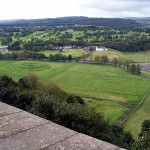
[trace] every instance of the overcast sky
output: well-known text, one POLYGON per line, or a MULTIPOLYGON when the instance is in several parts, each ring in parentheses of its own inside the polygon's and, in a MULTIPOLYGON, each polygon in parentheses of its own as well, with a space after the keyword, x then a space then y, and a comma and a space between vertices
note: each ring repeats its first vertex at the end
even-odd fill
POLYGON ((150 17, 150 0, 1 0, 0 5, 0 20, 17 19, 48 18, 52 18, 66 16, 78 16, 99 17, 150 17))

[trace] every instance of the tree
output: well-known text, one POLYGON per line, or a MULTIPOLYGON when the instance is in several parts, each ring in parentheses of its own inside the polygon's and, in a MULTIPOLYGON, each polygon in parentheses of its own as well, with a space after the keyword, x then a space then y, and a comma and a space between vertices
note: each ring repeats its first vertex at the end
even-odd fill
POLYGON ((122 61, 120 59, 118 63, 119 68, 123 67, 122 66, 122 61))
POLYGON ((93 50, 92 45, 90 48, 90 52, 94 51, 93 50))
POLYGON ((72 59, 72 55, 68 55, 68 60, 71 61, 72 61, 73 57, 72 59))
POLYGON ((37 76, 33 75, 34 74, 29 74, 29 75, 19 79, 19 84, 21 88, 33 89, 37 89, 39 85, 40 84, 38 79, 37 76))
POLYGON ((62 55, 60 54, 54 54, 54 60, 57 61, 62 59, 62 55))
POLYGON ((2 45, 7 45, 12 42, 12 38, 8 36, 4 37, 1 38, 2 45))
POLYGON ((14 105, 14 101, 15 102, 17 98, 16 97, 16 93, 20 91, 18 90, 17 86, 17 83, 11 78, 7 76, 3 76, 1 77, 0 78, 0 99, 4 102, 8 104, 14 105))
POLYGON ((100 56, 95 56, 94 61, 94 62, 98 64, 99 62, 100 64, 100 56))
POLYGON ((142 124, 141 133, 139 135, 138 140, 135 144, 135 149, 140 150, 149 150, 150 148, 150 120, 145 120, 142 124))
POLYGON ((16 41, 14 42, 8 46, 8 49, 11 50, 20 50, 21 49, 20 42, 21 41, 16 41))
POLYGON ((7 52, 8 53, 3 54, 4 58, 7 59, 11 58, 11 54, 7 52))
POLYGON ((67 60, 67 56, 66 55, 62 55, 62 60, 65 61, 67 60))
POLYGON ((109 62, 109 59, 106 55, 102 55, 100 58, 101 62, 104 64, 109 62))
POLYGON ((0 59, 4 58, 3 57, 3 55, 0 51, 0 59))
POLYGON ((18 56, 16 52, 12 52, 11 55, 12 59, 16 59, 18 56))
POLYGON ((136 70, 137 74, 141 74, 141 66, 139 64, 136 66, 136 70))
POLYGON ((113 66, 117 66, 117 65, 119 61, 116 57, 114 59, 113 57, 112 63, 115 65, 113 66))
POLYGON ((39 60, 42 60, 47 57, 42 53, 38 53, 38 55, 37 56, 39 60))
POLYGON ((129 67, 130 72, 134 74, 136 73, 136 65, 135 64, 131 64, 129 67))
POLYGON ((21 51, 17 53, 19 59, 24 59, 25 57, 25 52, 23 51, 21 51))
POLYGON ((130 61, 128 60, 124 61, 123 64, 124 70, 126 67, 127 71, 129 71, 129 67, 130 61))
POLYGON ((32 90, 22 90, 24 91, 19 91, 17 94, 16 92, 17 98, 15 102, 15 105, 21 109, 25 110, 29 110, 29 109, 32 105, 33 100, 35 99, 35 95, 32 90))

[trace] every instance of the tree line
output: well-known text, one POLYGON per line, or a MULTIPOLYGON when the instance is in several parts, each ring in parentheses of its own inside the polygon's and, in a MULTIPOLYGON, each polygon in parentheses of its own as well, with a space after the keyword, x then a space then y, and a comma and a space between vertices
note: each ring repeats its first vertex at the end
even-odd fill
POLYGON ((127 71, 130 73, 135 74, 141 74, 141 69, 142 69, 140 65, 138 64, 136 64, 128 60, 124 61, 122 61, 115 57, 116 58, 114 58, 110 61, 108 57, 106 55, 98 56, 98 55, 94 57, 94 62, 98 64, 100 63, 105 64, 111 64, 115 66, 116 67, 118 67, 127 71))
POLYGON ((111 48, 117 50, 124 52, 136 52, 148 50, 150 49, 150 39, 141 39, 134 41, 135 40, 127 41, 118 41, 120 40, 116 41, 112 41, 106 42, 101 43, 102 46, 103 44, 103 46, 111 48))
MULTIPOLYGON (((90 41, 85 40, 85 38, 81 36, 82 37, 76 37, 78 38, 74 41, 70 40, 71 39, 66 39, 62 36, 60 40, 51 39, 51 40, 44 41, 40 39, 31 39, 31 41, 25 42, 24 42, 20 40, 13 42, 12 43, 12 39, 10 37, 6 37, 2 38, 2 44, 4 45, 8 45, 8 49, 11 50, 28 50, 35 51, 48 50, 57 49, 57 47, 59 47, 63 49, 63 46, 69 45, 73 47, 73 46, 80 47, 85 47, 91 45, 99 45, 117 50, 124 52, 135 52, 144 51, 150 49, 150 39, 148 38, 144 39, 132 40, 112 40, 112 39, 108 41, 101 41, 94 39, 90 41)), ((109 36, 106 38, 110 38, 109 36)))
POLYGON ((42 60, 46 59, 44 60, 55 61, 72 61, 73 59, 72 55, 68 55, 68 56, 60 54, 62 53, 55 54, 51 54, 47 57, 45 54, 41 53, 32 52, 28 51, 17 51, 19 52, 3 53, 5 54, 1 53, 0 54, 0 59, 14 59, 12 60, 21 59, 29 59, 38 60, 42 60))

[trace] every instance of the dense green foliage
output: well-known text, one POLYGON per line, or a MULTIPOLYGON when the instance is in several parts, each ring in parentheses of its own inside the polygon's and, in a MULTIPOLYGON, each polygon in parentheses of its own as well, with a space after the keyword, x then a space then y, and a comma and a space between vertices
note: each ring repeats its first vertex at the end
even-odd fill
POLYGON ((3 53, 0 52, 0 59, 14 59, 12 60, 19 59, 33 59, 42 60, 46 58, 48 58, 42 53, 33 52, 27 51, 20 51, 16 52, 13 52, 9 53, 11 52, 3 53))
MULTIPOLYGON (((122 62, 115 57, 112 61, 111 64, 115 66, 115 67, 119 66, 117 67, 123 68, 123 69, 128 71, 129 72, 133 74, 141 74, 141 67, 138 63, 137 65, 133 63, 131 65, 129 61, 126 61, 122 62)), ((109 61, 109 58, 105 55, 100 56, 96 55, 94 59, 95 63, 99 64, 100 63, 106 64, 107 63, 108 65, 109 61)))
POLYGON ((146 120, 142 123, 141 134, 140 132, 138 140, 135 144, 135 149, 138 150, 149 150, 150 148, 150 120, 146 120))
POLYGON ((44 60, 44 59, 52 61, 72 61, 73 57, 72 59, 72 55, 68 55, 68 56, 60 54, 62 53, 50 54, 49 57, 46 57, 46 55, 42 53, 33 52, 29 51, 17 51, 19 52, 14 52, 8 53, 10 52, 5 53, 1 53, 0 51, 0 59, 6 60, 13 59, 13 60, 20 59, 25 59, 23 60, 27 59, 40 60, 44 60))
POLYGON ((95 56, 94 61, 97 63, 103 63, 104 64, 109 62, 109 58, 105 55, 101 55, 103 56, 95 56))
POLYGON ((118 50, 125 52, 135 52, 144 51, 150 49, 150 39, 138 39, 140 40, 132 41, 117 41, 102 43, 103 46, 118 50))
MULTIPOLYGON (((19 31, 11 34, 11 32, 6 35, 10 37, 11 37, 12 40, 8 43, 9 45, 9 49, 12 50, 17 50, 22 49, 35 51, 46 50, 56 49, 58 48, 60 49, 64 47, 62 46, 68 45, 72 47, 77 46, 84 47, 90 45, 101 45, 121 51, 127 52, 132 52, 143 51, 149 49, 150 49, 150 45, 149 30, 140 28, 142 29, 134 28, 136 29, 128 28, 130 29, 110 28, 105 28, 107 27, 99 28, 95 27, 95 28, 88 27, 84 28, 74 28, 76 27, 69 28, 65 28, 61 28, 51 29, 43 31, 34 31, 30 33, 31 32, 28 33, 28 31, 24 30, 24 32, 27 32, 27 36, 22 36, 22 30, 21 32, 19 31)), ((1 37, 5 36, 2 33, 1 37)), ((32 31, 34 29, 28 29, 32 31)))
POLYGON ((11 78, 7 76, 0 77, 0 100, 8 104, 18 107, 22 109, 51 120, 79 132, 84 133, 102 140, 104 140, 125 148, 130 148, 134 141, 130 133, 124 131, 120 128, 116 126, 111 126, 105 121, 100 113, 96 113, 93 109, 90 108, 85 105, 83 99, 78 96, 72 95, 73 94, 68 94, 52 83, 44 85, 39 82, 36 76, 32 75, 27 76, 22 78, 21 77, 17 83, 11 78))
POLYGON ((150 49, 150 30, 145 28, 130 27, 110 26, 112 27, 104 26, 91 26, 87 25, 83 26, 80 24, 82 26, 69 26, 65 27, 63 26, 59 27, 55 26, 54 27, 46 26, 27 26, 29 25, 19 27, 14 25, 10 26, 0 26, 1 31, 0 36, 0 43, 3 45, 8 45, 9 50, 21 50, 19 49, 35 51, 48 50, 63 49, 64 46, 77 47, 83 47, 95 45, 98 46, 103 46, 125 52, 131 52, 144 51, 150 49))

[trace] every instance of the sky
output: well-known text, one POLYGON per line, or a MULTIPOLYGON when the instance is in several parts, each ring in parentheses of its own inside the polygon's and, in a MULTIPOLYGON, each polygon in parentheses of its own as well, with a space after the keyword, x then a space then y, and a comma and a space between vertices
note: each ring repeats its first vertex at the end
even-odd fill
POLYGON ((0 5, 1 6, 0 11, 0 20, 19 19, 28 19, 47 18, 51 18, 69 16, 82 16, 93 17, 114 18, 135 17, 150 17, 150 0, 1 0, 0 5))

